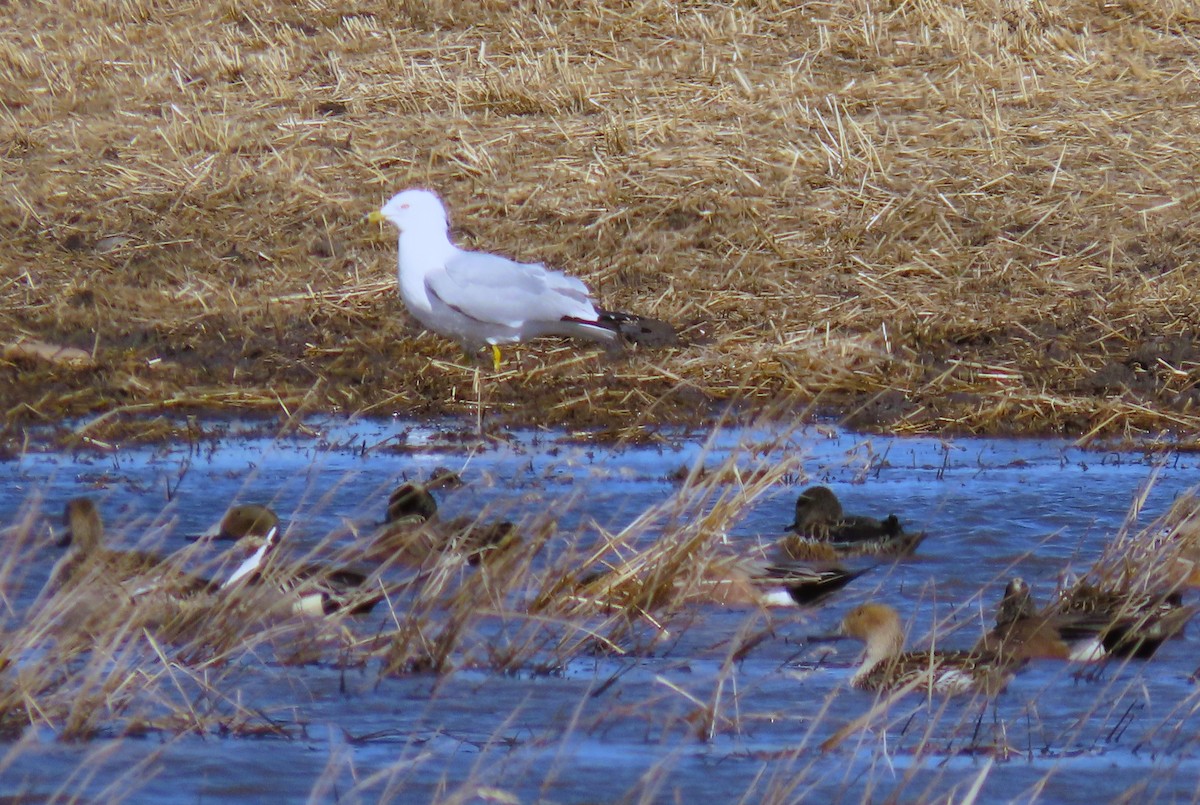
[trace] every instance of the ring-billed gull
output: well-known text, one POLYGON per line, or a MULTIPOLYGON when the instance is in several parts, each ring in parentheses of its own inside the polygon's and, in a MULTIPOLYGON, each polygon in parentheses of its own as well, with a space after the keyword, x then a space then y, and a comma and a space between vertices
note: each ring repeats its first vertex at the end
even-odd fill
POLYGON ((368 219, 376 222, 387 220, 399 229, 399 292, 407 308, 425 328, 458 341, 467 351, 491 344, 496 369, 499 365, 499 344, 516 343, 540 336, 555 335, 579 337, 610 344, 626 339, 659 344, 675 343, 674 329, 661 321, 597 309, 584 282, 538 263, 519 263, 498 255, 459 249, 450 241, 447 214, 437 194, 423 189, 408 189, 396 195, 368 219))

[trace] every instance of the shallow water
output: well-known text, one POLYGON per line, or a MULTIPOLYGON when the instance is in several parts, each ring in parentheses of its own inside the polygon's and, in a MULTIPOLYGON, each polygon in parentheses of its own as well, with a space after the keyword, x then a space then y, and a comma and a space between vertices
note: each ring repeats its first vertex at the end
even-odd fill
MULTIPOLYGON (((443 499, 446 514, 487 512, 514 520, 551 512, 561 539, 594 540, 598 528, 616 531, 679 491, 679 467, 717 466, 731 456, 744 473, 785 456, 798 459, 797 472, 752 502, 725 539, 732 543, 781 534, 799 489, 812 482, 833 485, 849 511, 899 515, 906 526, 930 532, 915 559, 877 568, 820 609, 777 611, 702 606, 647 652, 601 657, 576 656, 551 671, 527 666, 502 675, 476 663, 448 675, 382 675, 378 663, 344 669, 328 662, 294 666, 247 659, 222 677, 221 693, 279 726, 281 734, 252 737, 154 730, 141 737, 119 737, 119 724, 89 741, 62 743, 54 725, 32 728, 8 746, 0 774, 0 794, 75 795, 108 799, 406 799, 477 798, 576 802, 613 800, 634 792, 650 799, 898 799, 963 798, 974 783, 988 800, 1097 801, 1134 789, 1155 800, 1195 801, 1199 768, 1193 675, 1200 657, 1192 634, 1166 644, 1153 660, 1101 668, 1035 663, 994 703, 909 697, 825 753, 818 745, 871 708, 874 698, 846 687, 857 646, 806 642, 809 635, 830 632, 848 609, 868 598, 888 601, 911 617, 910 643, 943 618, 962 625, 946 644, 969 645, 990 620, 1006 579, 1019 572, 1043 599, 1068 567, 1083 573, 1125 521, 1134 499, 1146 495, 1138 523, 1148 523, 1197 480, 1197 455, 1086 452, 1065 441, 885 438, 810 426, 790 431, 771 427, 674 434, 646 445, 606 446, 569 433, 520 432, 482 447, 443 435, 461 423, 317 422, 323 439, 265 439, 229 429, 195 447, 123 449, 109 456, 33 454, 0 465, 0 516, 10 522, 32 506, 56 520, 67 498, 95 496, 116 540, 176 549, 217 520, 229 501, 268 502, 292 521, 286 537, 301 552, 348 523, 371 524, 399 479, 424 477, 437 465, 460 469, 468 485, 443 499), (731 667, 725 660, 739 630, 770 628, 774 634, 731 667), (697 703, 716 704, 717 726, 709 732, 695 720, 697 703)), ((11 620, 23 618, 59 552, 47 545, 5 589, 11 620)), ((364 636, 388 629, 388 614, 380 610, 349 625, 364 636)), ((195 704, 185 681, 160 710, 195 704)), ((490 633, 498 645, 510 636, 504 623, 490 633)))

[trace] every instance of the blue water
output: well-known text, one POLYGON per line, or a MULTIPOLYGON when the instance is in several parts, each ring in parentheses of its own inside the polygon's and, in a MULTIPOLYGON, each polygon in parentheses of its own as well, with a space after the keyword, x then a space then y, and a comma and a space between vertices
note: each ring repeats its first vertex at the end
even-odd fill
MULTIPOLYGON (((1148 523, 1200 479, 1194 454, 1088 453, 1065 441, 869 437, 822 427, 765 426, 667 434, 645 444, 610 446, 577 434, 522 430, 485 443, 444 436, 470 424, 359 420, 310 422, 320 437, 268 439, 231 425, 207 427, 219 436, 190 446, 119 449, 109 454, 31 454, 0 464, 0 518, 9 523, 31 508, 54 523, 71 496, 95 497, 115 542, 177 549, 215 522, 232 501, 269 503, 290 522, 286 536, 300 553, 349 527, 368 528, 380 518, 390 488, 444 465, 460 472, 468 485, 442 499, 446 515, 485 513, 518 521, 549 514, 557 521, 555 544, 587 545, 601 529, 612 533, 679 492, 678 469, 734 461, 744 476, 780 460, 795 461, 794 472, 752 503, 725 538, 733 544, 781 534, 800 488, 813 482, 833 486, 850 512, 899 515, 906 526, 931 534, 913 559, 873 571, 822 608, 807 612, 700 607, 647 652, 623 656, 576 656, 563 667, 496 673, 475 662, 447 675, 382 675, 378 663, 343 669, 332 664, 282 665, 267 656, 213 672, 209 694, 186 681, 147 688, 154 713, 207 701, 218 710, 238 705, 278 730, 251 737, 157 729, 129 738, 119 717, 89 741, 59 741, 59 725, 39 722, 0 751, 0 794, 138 801, 380 800, 611 801, 623 798, 769 801, 963 798, 974 783, 986 801, 1106 801, 1126 791, 1158 801, 1196 801, 1197 759, 1194 673, 1200 653, 1191 634, 1167 644, 1151 662, 1098 668, 1045 663, 1031 666, 993 703, 911 697, 826 752, 819 744, 872 708, 873 697, 847 688, 856 646, 806 643, 808 635, 829 633, 848 609, 869 598, 890 602, 909 617, 914 642, 939 620, 960 626, 944 640, 966 646, 987 626, 1007 577, 1019 572, 1043 598, 1067 569, 1084 572, 1145 493, 1139 523, 1148 523), (740 662, 727 663, 731 639, 767 627, 773 633, 740 662), (977 751, 980 747, 1008 747, 1004 755, 977 751)), ((48 544, 26 558, 4 592, 12 624, 24 617, 57 554, 48 544)), ((516 629, 538 629, 517 615, 480 628, 480 641, 499 641, 516 629)), ((359 638, 388 631, 388 614, 380 611, 349 625, 359 638)), ((673 536, 654 526, 642 541, 673 536)), ((699 517, 711 496, 680 517, 699 517)))

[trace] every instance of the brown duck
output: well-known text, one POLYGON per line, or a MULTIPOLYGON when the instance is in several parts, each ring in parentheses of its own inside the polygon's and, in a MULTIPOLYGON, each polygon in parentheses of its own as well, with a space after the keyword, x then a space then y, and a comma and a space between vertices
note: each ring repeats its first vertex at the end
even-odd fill
POLYGON ((841 627, 842 634, 866 642, 866 650, 863 660, 851 679, 852 685, 858 689, 890 692, 909 689, 915 692, 933 691, 946 694, 981 693, 991 696, 1002 691, 1014 674, 1017 664, 999 655, 984 652, 904 651, 905 634, 898 614, 891 606, 868 602, 858 607, 844 617, 841 627))
POLYGON ((206 580, 182 571, 161 556, 143 551, 109 549, 104 544, 105 536, 103 522, 95 504, 90 498, 80 497, 69 500, 64 509, 65 534, 61 544, 69 546, 67 552, 52 569, 47 585, 47 591, 73 587, 86 582, 120 589, 131 598, 157 593, 182 596, 214 590, 214 585, 206 580))
POLYGON ((383 561, 396 561, 406 565, 419 566, 446 554, 457 554, 466 558, 469 564, 475 565, 505 553, 521 544, 521 537, 514 524, 508 521, 482 522, 477 518, 461 517, 444 520, 439 516, 437 503, 431 491, 459 486, 463 483, 457 474, 443 468, 437 468, 426 483, 406 482, 395 489, 389 497, 385 521, 371 538, 365 555, 383 561))
POLYGON ((1016 577, 1009 581, 997 611, 995 627, 976 643, 973 652, 997 654, 1018 661, 1039 658, 1072 659, 1072 647, 1064 638, 1060 628, 1069 628, 1080 620, 1057 613, 1040 613, 1035 606, 1029 586, 1023 579, 1016 577))
POLYGON ((866 516, 845 514, 835 493, 826 486, 814 486, 803 490, 797 498, 793 523, 788 527, 793 533, 779 541, 778 548, 785 555, 800 558, 813 542, 825 544, 839 556, 845 558, 856 556, 885 556, 900 557, 912 554, 925 537, 924 532, 906 532, 894 513, 882 520, 866 516))

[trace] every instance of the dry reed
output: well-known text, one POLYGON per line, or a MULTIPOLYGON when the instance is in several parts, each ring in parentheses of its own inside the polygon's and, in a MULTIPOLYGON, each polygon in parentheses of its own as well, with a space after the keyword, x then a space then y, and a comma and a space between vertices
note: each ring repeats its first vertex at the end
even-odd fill
MULTIPOLYGON (((884 696, 846 721, 843 685, 823 688, 813 669, 795 671, 817 682, 815 705, 800 720, 788 713, 794 702, 763 691, 774 677, 745 677, 740 665, 768 639, 779 639, 795 619, 754 609, 725 637, 702 648, 680 648, 715 606, 698 599, 706 571, 728 546, 722 543, 750 502, 796 470, 795 461, 776 461, 791 445, 787 433, 775 441, 746 445, 717 462, 702 454, 665 501, 617 533, 561 533, 546 516, 519 524, 524 542, 471 566, 466 556, 447 551, 415 569, 383 565, 371 579, 386 592, 386 616, 365 622, 344 615, 313 621, 290 617, 254 597, 215 597, 172 617, 148 616, 135 605, 75 623, 66 616, 77 604, 66 590, 7 621, 0 665, 0 731, 12 739, 37 726, 68 742, 123 735, 261 736, 283 739, 303 734, 304 726, 280 702, 264 710, 241 691, 241 674, 248 668, 272 667, 286 680, 313 663, 361 670, 368 679, 407 676, 430 679, 434 698, 464 670, 496 677, 559 675, 582 662, 604 659, 612 669, 585 689, 570 720, 539 741, 567 743, 640 720, 667 739, 711 747, 781 722, 797 721, 791 748, 774 757, 754 790, 771 803, 828 790, 831 754, 866 776, 864 782, 846 778, 845 790, 932 800, 968 797, 987 776, 918 775, 924 758, 984 757, 983 763, 1038 756, 1055 768, 1083 747, 1103 747, 1130 730, 1139 744, 1157 745, 1188 720, 1187 701, 1151 724, 1140 723, 1130 709, 1143 694, 1143 674, 1098 673, 1079 716, 1053 733, 1030 726, 1041 699, 1078 684, 1067 665, 1010 704, 884 696), (629 701, 613 694, 627 670, 654 656, 692 662, 711 657, 715 669, 706 675, 659 674, 651 691, 629 701), (597 565, 607 568, 606 583, 580 580, 597 565), (913 759, 899 777, 889 771, 898 757, 913 759)), ((992 607, 991 592, 940 607, 930 640, 938 646, 956 642, 958 629, 975 630, 992 607)), ((18 526, 10 560, 0 567, 0 587, 8 598, 43 545, 33 509, 18 526)), ((429 758, 404 752, 394 764, 355 779, 353 791, 411 794, 416 783, 408 776, 429 758)), ((434 799, 460 802, 487 791, 499 798, 512 771, 494 769, 483 753, 470 773, 434 799)), ((295 560, 354 556, 372 535, 342 528, 295 560)), ((654 762, 629 798, 651 797, 671 780, 671 759, 654 762)), ((222 566, 196 544, 175 559, 183 567, 213 574, 222 566)), ((1135 531, 1136 509, 1118 543, 1133 556, 1132 533, 1157 546, 1164 540, 1160 526, 1135 531)), ((331 752, 329 766, 313 784, 325 791, 347 761, 331 752)), ((506 744, 515 711, 483 739, 483 746, 506 744)), ((1184 500, 1169 519, 1190 525, 1193 511, 1184 500)), ((858 450, 853 460, 873 465, 886 457, 858 450)), ((851 595, 875 595, 865 578, 851 595)), ((997 568, 994 587, 1002 585, 1012 567, 997 568)), ((332 492, 314 495, 315 506, 327 505, 332 492)), ((891 582, 882 570, 873 579, 877 588, 891 582)))

